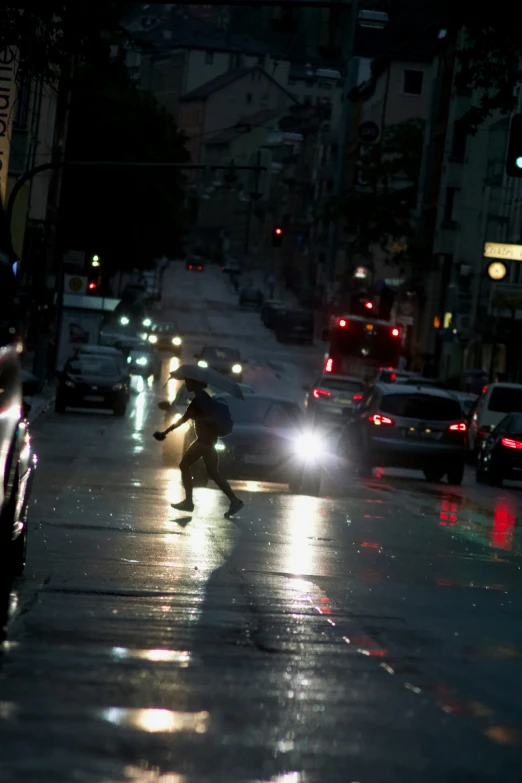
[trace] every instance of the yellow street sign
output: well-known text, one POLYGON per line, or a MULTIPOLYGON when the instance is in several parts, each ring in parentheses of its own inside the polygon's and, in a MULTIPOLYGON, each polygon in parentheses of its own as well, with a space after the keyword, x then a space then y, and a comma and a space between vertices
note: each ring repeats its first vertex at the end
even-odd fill
POLYGON ((506 260, 522 261, 522 245, 500 243, 486 242, 484 248, 484 257, 506 260))

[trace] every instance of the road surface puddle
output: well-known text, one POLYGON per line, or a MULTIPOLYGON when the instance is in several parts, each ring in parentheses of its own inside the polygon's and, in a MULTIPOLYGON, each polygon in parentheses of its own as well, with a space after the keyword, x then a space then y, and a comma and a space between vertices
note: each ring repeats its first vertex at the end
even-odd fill
POLYGON ((131 728, 150 733, 166 733, 193 732, 199 734, 207 733, 209 720, 209 712, 203 711, 194 713, 180 712, 163 709, 143 709, 110 707, 98 713, 101 718, 114 725, 127 728, 131 728))

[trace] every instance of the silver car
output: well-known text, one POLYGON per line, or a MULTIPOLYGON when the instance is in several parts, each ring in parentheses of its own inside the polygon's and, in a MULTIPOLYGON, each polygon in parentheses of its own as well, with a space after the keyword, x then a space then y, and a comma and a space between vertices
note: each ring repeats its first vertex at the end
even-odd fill
POLYGON ((373 466, 421 469, 428 481, 439 481, 447 474, 448 483, 457 485, 462 482, 467 452, 467 426, 460 402, 454 394, 445 390, 425 387, 414 387, 403 384, 388 384, 378 383, 366 393, 352 420, 345 428, 341 437, 340 448, 341 454, 363 477, 371 476, 373 466))
POLYGON ((354 377, 331 375, 322 375, 308 392, 305 402, 306 413, 308 418, 314 421, 330 420, 330 423, 341 422, 344 413, 354 410, 362 399, 365 387, 364 380, 354 377))

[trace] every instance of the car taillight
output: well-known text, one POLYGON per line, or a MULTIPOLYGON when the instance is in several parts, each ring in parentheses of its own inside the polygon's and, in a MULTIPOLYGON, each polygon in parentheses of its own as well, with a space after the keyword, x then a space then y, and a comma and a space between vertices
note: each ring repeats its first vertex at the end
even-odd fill
POLYGON ((313 395, 316 399, 320 399, 322 397, 330 397, 332 396, 330 391, 318 388, 314 388, 313 391, 313 395))
POLYGON ((340 328, 346 328, 348 325, 348 321, 347 323, 346 319, 340 319, 338 323, 340 328))
POLYGON ((363 396, 362 394, 357 394, 352 396, 354 401, 358 401, 362 400, 363 396))
POLYGON ((394 421, 390 418, 376 413, 367 418, 369 421, 378 426, 383 425, 394 425, 394 421))
POLYGON ((325 367, 324 369, 325 373, 332 373, 333 371, 333 360, 334 359, 330 358, 326 360, 325 367))
POLYGON ((522 442, 509 438, 502 438, 501 441, 502 445, 507 448, 516 449, 522 449, 522 442))
POLYGON ((391 332, 392 336, 397 337, 400 335, 400 330, 397 328, 392 328, 391 332))
POLYGON ((460 423, 453 424, 448 427, 449 431, 454 431, 465 432, 467 429, 467 424, 464 422, 458 422, 460 423))
POLYGON ((203 269, 203 267, 202 266, 198 266, 198 271, 202 271, 203 269))
POLYGON ((191 265, 193 264, 189 265, 189 270, 192 270, 193 269, 193 265, 191 265))

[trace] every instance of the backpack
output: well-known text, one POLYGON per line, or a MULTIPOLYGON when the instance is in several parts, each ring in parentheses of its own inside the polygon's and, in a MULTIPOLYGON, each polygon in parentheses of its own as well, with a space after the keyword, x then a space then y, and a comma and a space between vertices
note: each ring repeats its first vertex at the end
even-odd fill
POLYGON ((210 413, 214 430, 218 437, 225 437, 231 433, 233 428, 233 424, 228 405, 223 401, 212 400, 212 409, 210 413))

